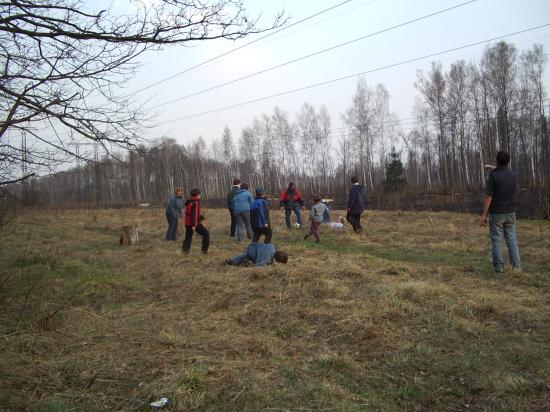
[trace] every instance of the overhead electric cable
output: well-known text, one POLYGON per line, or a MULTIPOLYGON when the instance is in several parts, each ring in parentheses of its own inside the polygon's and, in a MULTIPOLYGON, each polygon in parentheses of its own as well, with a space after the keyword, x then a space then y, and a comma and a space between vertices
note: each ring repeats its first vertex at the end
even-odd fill
POLYGON ((460 50, 484 44, 490 42, 536 30, 550 26, 550 23, 533 27, 519 31, 464 45, 438 52, 433 53, 410 59, 369 70, 325 81, 278 93, 271 95, 258 98, 206 111, 165 121, 158 124, 161 125, 181 120, 184 120, 238 107, 266 100, 306 90, 325 85, 371 73, 430 58, 460 50))
POLYGON ((453 6, 410 20, 389 27, 336 45, 295 59, 290 60, 280 64, 228 81, 199 91, 150 107, 149 109, 152 110, 208 92, 259 75, 315 56, 343 47, 374 36, 424 20, 449 11, 468 5, 477 1, 478 0, 470 0, 463 3, 453 6))
POLYGON ((126 97, 130 97, 137 94, 184 74, 219 59, 235 52, 269 37, 316 17, 352 1, 353 0, 345 0, 335 5, 297 21, 296 22, 269 33, 257 39, 235 48, 197 64, 149 85, 127 95, 126 97))

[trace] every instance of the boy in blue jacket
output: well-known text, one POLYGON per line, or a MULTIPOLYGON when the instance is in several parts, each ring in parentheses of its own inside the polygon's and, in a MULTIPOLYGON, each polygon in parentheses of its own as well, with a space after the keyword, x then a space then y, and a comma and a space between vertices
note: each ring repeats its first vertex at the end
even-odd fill
POLYGON ((264 194, 264 190, 259 186, 256 190, 256 197, 251 207, 250 214, 251 223, 253 234, 252 242, 256 242, 260 239, 261 235, 265 235, 264 243, 271 243, 272 231, 269 214, 269 209, 264 194))
POLYGON ((271 243, 260 243, 256 242, 248 245, 244 253, 229 259, 225 259, 225 264, 241 266, 263 266, 272 264, 274 261, 286 264, 288 260, 288 254, 285 252, 280 250, 276 250, 274 245, 271 243))

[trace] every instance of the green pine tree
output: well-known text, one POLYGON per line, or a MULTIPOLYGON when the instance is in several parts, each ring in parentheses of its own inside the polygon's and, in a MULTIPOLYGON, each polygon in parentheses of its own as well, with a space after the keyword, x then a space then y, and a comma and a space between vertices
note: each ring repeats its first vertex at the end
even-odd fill
POLYGON ((388 160, 385 165, 386 171, 386 178, 383 182, 383 188, 385 192, 400 192, 407 183, 407 178, 402 176, 403 172, 403 165, 401 161, 401 153, 396 151, 395 147, 392 147, 388 160))

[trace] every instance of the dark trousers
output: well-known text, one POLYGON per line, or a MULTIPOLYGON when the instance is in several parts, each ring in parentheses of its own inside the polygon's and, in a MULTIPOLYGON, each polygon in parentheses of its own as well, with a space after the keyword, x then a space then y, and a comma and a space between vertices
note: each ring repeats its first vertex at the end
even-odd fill
MULTIPOLYGON (((198 234, 202 236, 202 246, 201 250, 204 252, 207 252, 209 247, 209 233, 207 229, 200 223, 196 226, 195 230, 198 234)), ((193 234, 193 227, 189 225, 185 225, 186 232, 184 241, 182 247, 183 251, 187 252, 190 251, 193 234)))
POLYGON ((354 233, 355 232, 361 232, 363 228, 362 227, 360 222, 361 214, 362 213, 354 213, 348 212, 347 217, 348 222, 352 225, 354 233))
POLYGON ((309 231, 307 235, 307 236, 314 235, 315 238, 318 243, 320 240, 319 234, 319 230, 321 225, 321 222, 318 222, 311 220, 310 230, 309 231))
POLYGON ((252 242, 258 242, 262 234, 263 235, 265 236, 264 241, 264 243, 271 243, 272 235, 272 231, 271 227, 266 227, 268 228, 263 227, 265 228, 253 228, 253 233, 252 242))
POLYGON ((229 210, 231 217, 230 236, 231 237, 235 237, 236 223, 236 219, 233 212, 233 209, 229 208, 227 209, 229 210))
POLYGON ((174 216, 170 214, 166 214, 166 216, 168 223, 168 227, 166 235, 166 239, 167 241, 174 240, 174 242, 177 238, 177 233, 179 217, 178 216, 174 216))

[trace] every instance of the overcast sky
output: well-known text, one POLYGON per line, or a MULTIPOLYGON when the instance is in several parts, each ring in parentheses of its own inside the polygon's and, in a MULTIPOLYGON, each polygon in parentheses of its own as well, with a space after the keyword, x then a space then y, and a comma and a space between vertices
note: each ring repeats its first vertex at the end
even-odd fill
MULTIPOLYGON (((357 73, 364 72, 438 52, 550 23, 550 0, 480 0, 423 20, 400 27, 224 87, 160 107, 156 106, 241 77, 465 2, 461 0, 352 0, 326 13, 279 33, 214 62, 143 91, 135 96, 157 113, 157 126, 146 134, 152 138, 167 135, 186 145, 201 135, 208 143, 220 138, 225 125, 229 126, 235 139, 239 138, 241 129, 251 123, 254 117, 272 113, 274 107, 278 106, 293 118, 305 101, 317 107, 325 104, 331 116, 333 129, 341 127, 341 115, 350 104, 357 81, 356 77, 295 93, 208 114, 201 113, 357 73)), ((140 89, 262 36, 257 34, 236 42, 224 40, 194 43, 191 47, 174 47, 146 56, 137 76, 129 85, 129 92, 140 89)), ((414 87, 417 70, 427 70, 432 60, 440 61, 445 65, 459 59, 480 60, 485 44, 364 75, 368 84, 384 83, 391 96, 390 107, 401 119, 405 133, 412 127, 410 119, 416 91, 414 87)), ((277 11, 284 10, 290 15, 289 24, 343 2, 338 0, 243 0, 251 16, 262 15, 262 23, 266 25, 277 11)), ((522 50, 536 43, 543 44, 546 52, 550 51, 550 26, 504 39, 522 50)), ((550 83, 548 66, 545 75, 545 86, 550 83)))

